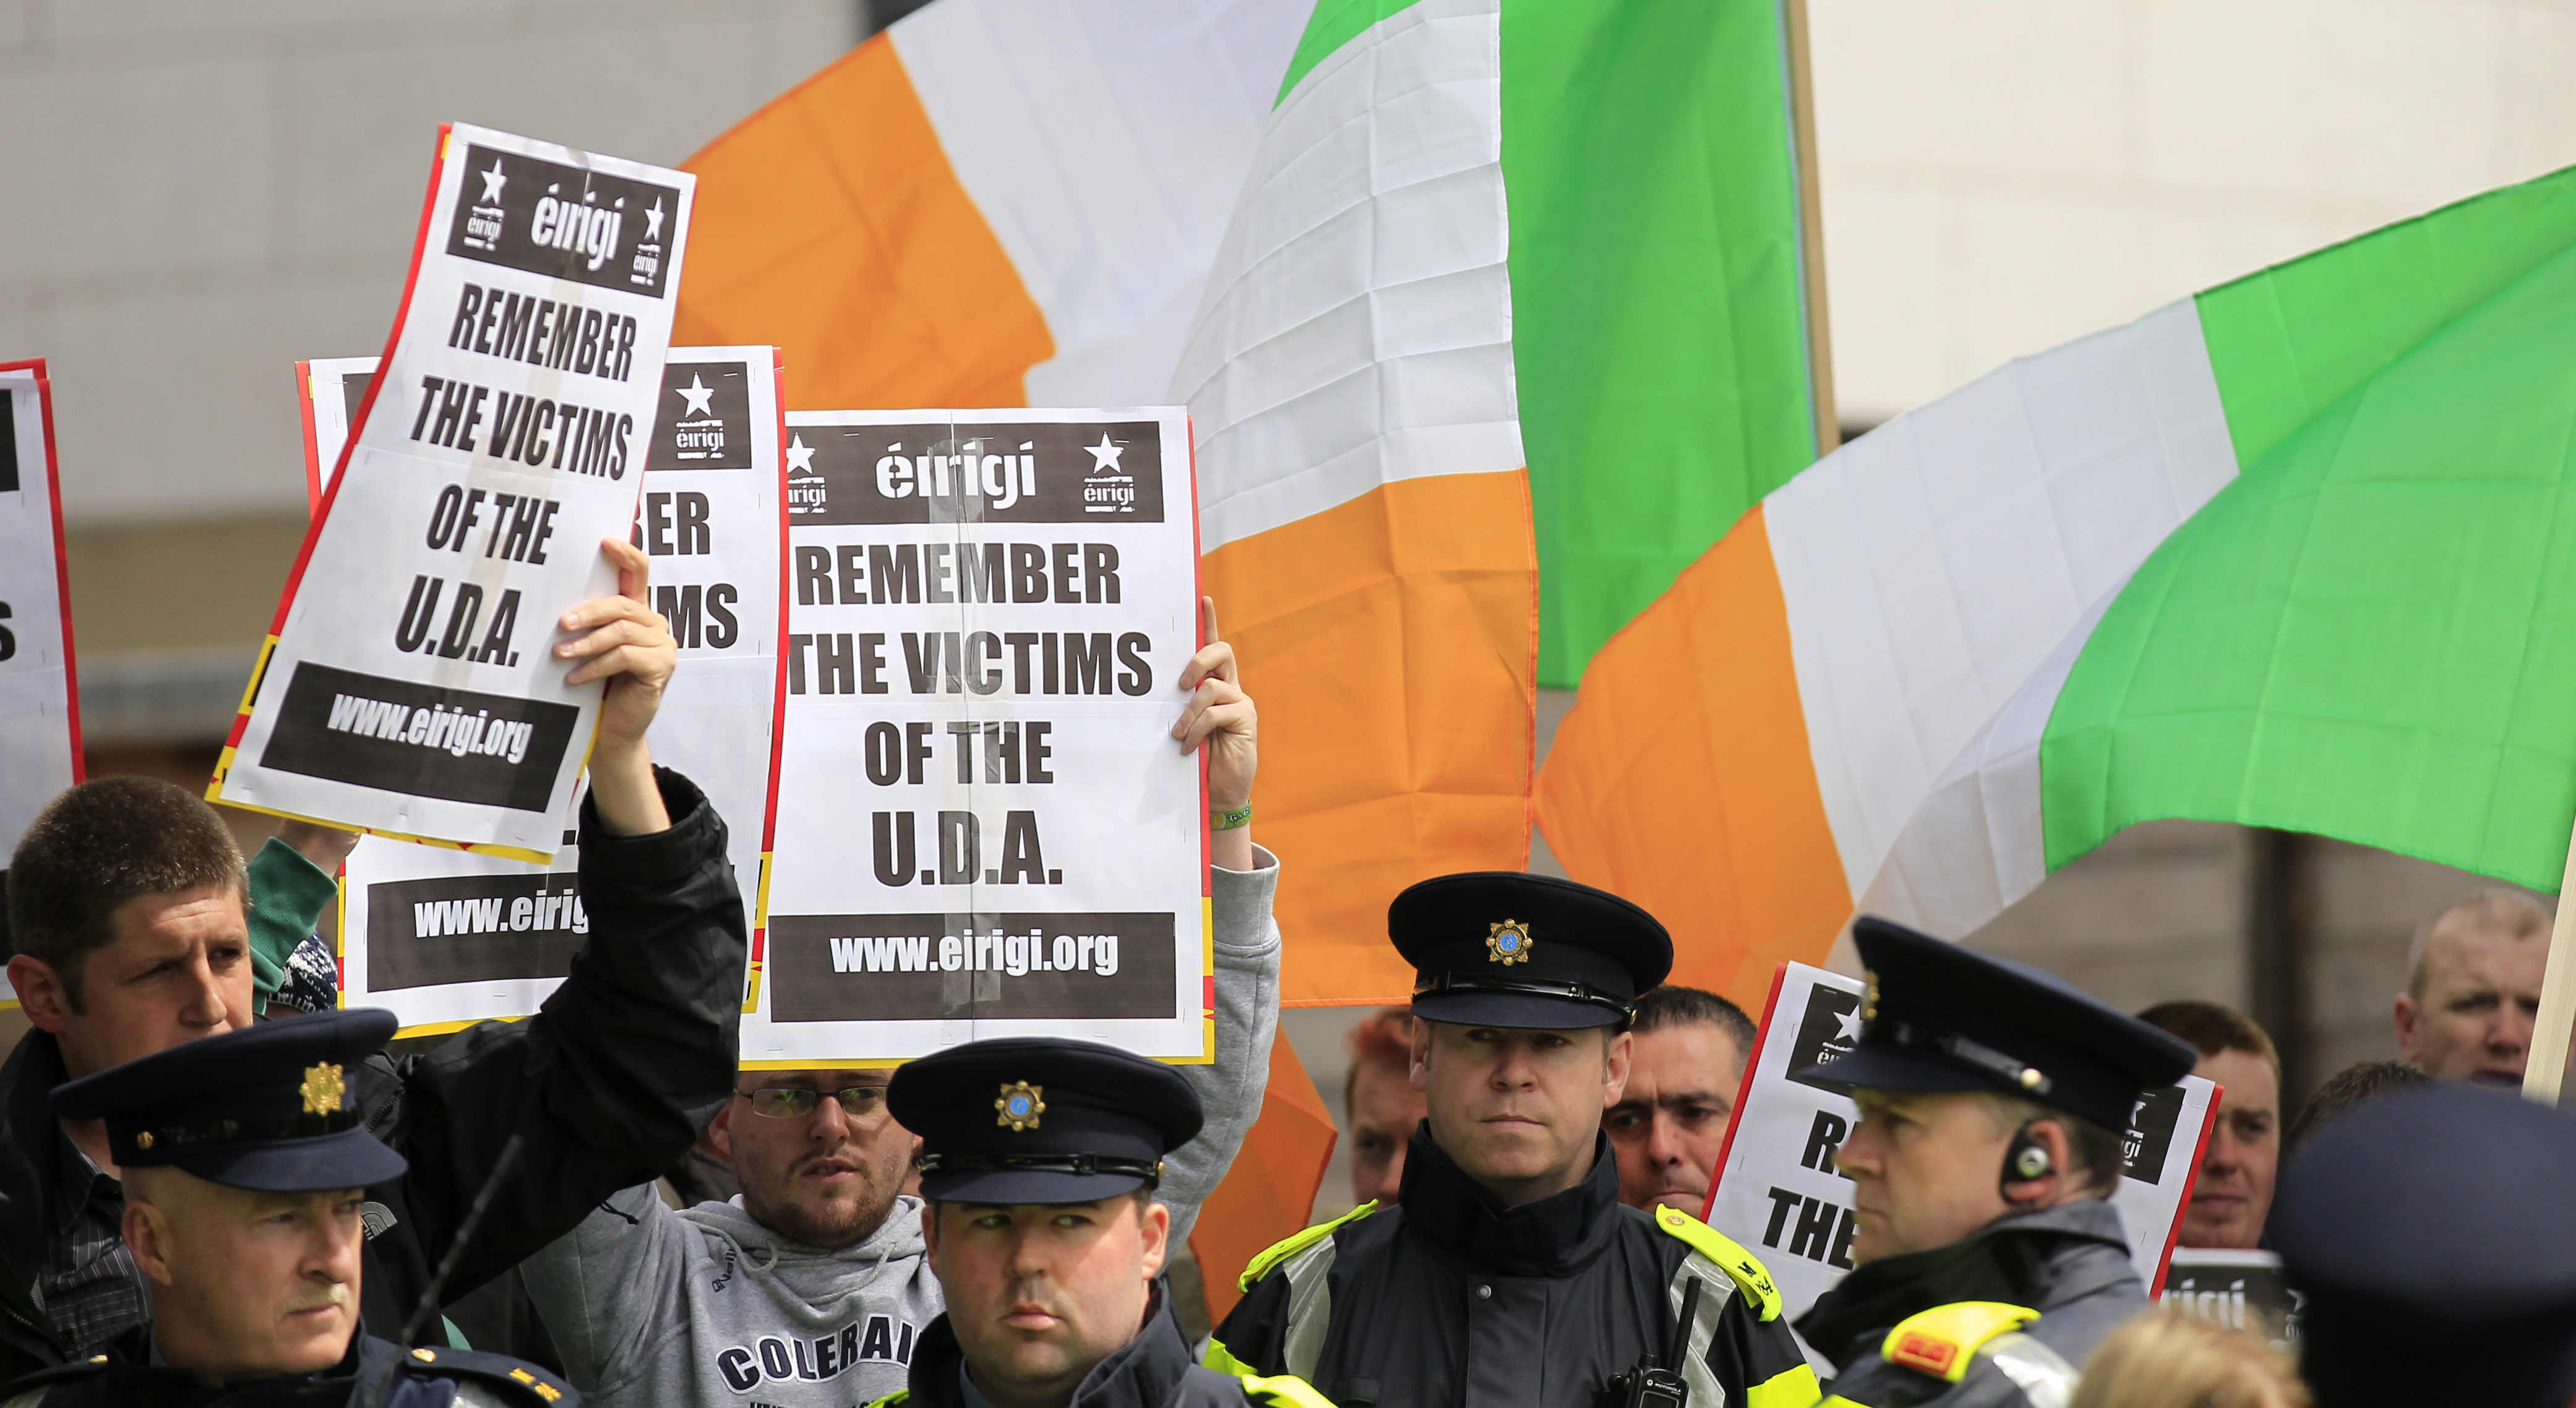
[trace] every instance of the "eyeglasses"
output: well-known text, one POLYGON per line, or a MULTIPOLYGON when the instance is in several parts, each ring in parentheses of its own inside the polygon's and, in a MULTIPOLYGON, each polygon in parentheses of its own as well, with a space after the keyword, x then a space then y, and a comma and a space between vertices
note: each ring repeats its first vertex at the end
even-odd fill
POLYGON ((884 1113, 886 1087, 878 1085, 849 1087, 828 1093, 802 1087, 764 1087, 736 1094, 749 1101, 754 1114, 773 1119, 802 1119, 812 1114, 825 1093, 837 1100, 846 1116, 854 1120, 869 1119, 884 1113))

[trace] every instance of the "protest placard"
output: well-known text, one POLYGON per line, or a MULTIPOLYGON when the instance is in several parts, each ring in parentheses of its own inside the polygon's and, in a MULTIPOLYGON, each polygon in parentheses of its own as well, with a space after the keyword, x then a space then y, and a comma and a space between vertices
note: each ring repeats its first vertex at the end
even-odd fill
MULTIPOLYGON (((1704 1220, 1763 1256, 1793 1315, 1801 1313, 1853 1266, 1849 1254, 1854 1228, 1850 1182, 1835 1169, 1834 1155, 1859 1116, 1846 1087, 1823 1077, 1792 1078, 1790 1072, 1830 1062, 1853 1049, 1861 1032, 1864 983, 1807 965, 1786 962, 1778 969, 1742 1085, 1704 1220)), ((2150 1093, 2135 1106, 2127 1134, 2126 1169, 2114 1197, 2140 1277, 2152 1291, 2161 1279, 2215 1113, 2217 1086, 2189 1075, 2180 1084, 2150 1093)))
POLYGON ((552 853, 595 727, 601 685, 569 686, 550 649, 564 607, 614 590, 597 539, 629 530, 637 509, 644 445, 656 415, 694 177, 460 124, 441 129, 427 209, 381 375, 358 404, 338 474, 329 482, 208 795, 227 803, 543 861, 552 853))
POLYGON ((1198 645, 1195 489, 1186 414, 1177 409, 791 412, 787 453, 790 554, 788 703, 766 954, 742 1040, 746 1065, 842 1065, 915 1056, 978 1037, 1048 1033, 1092 1038, 1158 1057, 1206 1059, 1211 972, 1203 766, 1168 735, 1184 701, 1175 681, 1198 645))
MULTIPOLYGON (((50 385, 44 360, 0 363, 0 857, 7 857, 41 808, 83 774, 76 679, 64 558, 50 385)), ((0 1005, 15 1006, 14 994, 0 975, 0 1005)))
MULTIPOLYGON (((653 607, 670 621, 682 661, 649 734, 654 758, 696 781, 729 828, 728 851, 747 906, 755 906, 774 819, 777 717, 783 703, 784 541, 777 352, 775 347, 672 348, 662 379, 664 399, 651 431, 635 540, 651 558, 653 607)), ((342 870, 341 953, 343 1003, 393 1009, 414 1036, 532 1012, 561 978, 589 930, 576 885, 578 793, 562 817, 562 848, 545 864, 371 837, 356 846, 342 870)), ((309 471, 318 496, 376 362, 364 357, 297 363, 309 471)))
POLYGON ((2303 1296, 2288 1285, 2278 1253, 2253 1249, 2235 1250, 2176 1248, 2158 1300, 2163 1309, 2259 1336, 2285 1352, 2296 1353, 2303 1296))

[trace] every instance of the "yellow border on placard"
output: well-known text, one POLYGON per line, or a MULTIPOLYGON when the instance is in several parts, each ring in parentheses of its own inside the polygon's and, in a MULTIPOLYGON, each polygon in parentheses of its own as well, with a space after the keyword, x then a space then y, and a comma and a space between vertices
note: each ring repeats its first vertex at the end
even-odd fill
MULTIPOLYGON (((739 1069, 775 1071, 853 1069, 891 1069, 915 1058, 840 1060, 818 1058, 793 1060, 738 1060, 739 1069)), ((1211 1008, 1202 1007, 1203 1054, 1196 1057, 1159 1057, 1154 1059, 1169 1065, 1214 1065, 1215 1015, 1211 1008)), ((1201 899, 1203 972, 1212 978, 1214 967, 1213 934, 1213 897, 1203 894, 1201 899)))

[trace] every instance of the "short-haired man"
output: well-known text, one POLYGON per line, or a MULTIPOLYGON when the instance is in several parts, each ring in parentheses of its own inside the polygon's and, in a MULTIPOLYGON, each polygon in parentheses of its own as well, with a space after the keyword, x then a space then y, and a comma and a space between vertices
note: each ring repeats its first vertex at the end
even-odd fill
POLYGON ((2253 1249, 2259 1246, 2272 1202, 2282 1145, 2279 1060, 2273 1042, 2260 1026, 2234 1009, 2212 1002, 2179 999, 2140 1011, 2138 1019, 2184 1040, 2199 1054, 2193 1073, 2221 1086, 2219 1106, 2177 1237, 2180 1247, 2211 1249, 2253 1249))
POLYGON ((2432 1078, 2405 1061, 2382 1060, 2353 1063, 2329 1077, 2305 1103, 2289 1127, 2284 1148, 2295 1152, 2321 1127, 2360 1105, 2393 1093, 2432 1083, 2432 1078))
POLYGON ((888 1093, 898 1120, 922 1136, 923 1236, 947 1298, 946 1310, 925 1329, 902 1388, 879 1402, 950 1408, 1331 1408, 1301 1382, 1217 1373, 1194 1363, 1162 1274, 1173 1233, 1167 1208, 1151 1199, 1168 1155, 1198 1135, 1203 1115, 1193 1088, 1170 1068, 1105 1046, 1057 1039, 1021 1038, 970 1043, 899 1067, 888 1093))
POLYGON ((1635 1003, 1629 1071, 1623 1092, 1603 1122, 1620 1164, 1622 1201, 1635 1208, 1667 1206, 1697 1217, 1706 1206, 1756 1030, 1750 1018, 1727 998, 1696 988, 1665 983, 1643 994, 1635 1003))
POLYGON ((1339 1403, 1599 1408, 1631 1373, 1658 1369, 1680 1377, 1693 1403, 1743 1408, 1807 1408, 1818 1395, 1768 1274, 1752 1256, 1688 1215, 1665 1207, 1649 1213, 1620 1204, 1618 1167, 1599 1126, 1629 1073, 1631 1003, 1670 972, 1671 941, 1651 915, 1619 897, 1562 879, 1501 872, 1446 876, 1414 884, 1391 904, 1389 936, 1416 971, 1412 1080, 1427 1095, 1427 1116, 1409 1148, 1399 1200, 1299 1234, 1253 1260, 1242 1299, 1208 1346, 1209 1365, 1233 1372, 1297 1375, 1339 1403))
POLYGON ((2535 1023, 2552 919, 2547 909, 2522 892, 2496 888, 2478 891, 2449 906, 2421 927, 2410 949, 2407 986, 2394 1000, 2394 1024, 2400 1054, 2434 1079, 2520 1087, 2535 1023))
MULTIPOLYGON (((731 1408, 749 1401, 785 1408, 844 1408, 900 1389, 922 1334, 945 1304, 925 1236, 921 1201, 900 1191, 921 1141, 889 1104, 892 1069, 742 1071, 710 1130, 741 1188, 739 1198, 672 1211, 649 1185, 628 1189, 522 1266, 522 1275, 573 1380, 597 1408, 731 1408)), ((1271 914, 1277 862, 1252 844, 1247 812, 1257 763, 1257 714, 1209 612, 1209 639, 1178 682, 1191 699, 1173 733, 1184 750, 1206 747, 1210 804, 1222 814, 1211 837, 1216 1029, 1214 1061, 1185 1068, 1207 1111, 1206 1128, 1171 1155, 1156 1186, 1174 1237, 1184 1239, 1200 1205, 1223 1175, 1260 1108, 1277 1016, 1279 935, 1271 914)))
MULTIPOLYGON (((460 1298, 560 1233, 611 1192, 649 1178, 678 1156, 726 1097, 735 1061, 747 924, 725 848, 725 826, 694 785, 652 765, 645 737, 676 659, 667 624, 647 607, 646 557, 621 539, 600 548, 618 570, 620 592, 565 612, 554 651, 575 683, 606 679, 581 820, 580 882, 592 930, 563 983, 529 1021, 477 1025, 422 1056, 370 1058, 347 1073, 369 1129, 409 1160, 406 1175, 368 1190, 365 1293, 368 1322, 391 1334, 405 1324, 508 1138, 523 1133, 524 1154, 445 1288, 460 1298)), ((18 844, 8 883, 15 952, 7 971, 33 1027, 0 1068, 0 1375, 105 1353, 139 1363, 151 1352, 144 1280, 118 1234, 125 1205, 113 1150, 96 1120, 58 1119, 47 1101, 55 1086, 180 1044, 250 1026, 254 1000, 241 859, 220 819, 203 801, 169 785, 115 777, 81 784, 51 801, 18 844)))
POLYGON ((536 1367, 490 1355, 422 1349, 413 1354, 359 1330, 368 1188, 400 1179, 407 1161, 366 1129, 349 1074, 377 1055, 398 1026, 391 1013, 363 1009, 270 1021, 118 1065, 56 1088, 51 1104, 63 1120, 98 1123, 126 1184, 120 1238, 150 1290, 153 1363, 120 1363, 103 1356, 41 1371, 11 1387, 5 1408, 85 1408, 89 1405, 343 1404, 366 1379, 396 1408, 447 1404, 568 1404, 578 1400, 536 1367))
POLYGON ((2144 1093, 2179 1080, 2194 1064, 2189 1045, 2101 1003, 2054 976, 1863 915, 1852 934, 1870 979, 1857 1046, 1830 1064, 1797 1072, 1849 1083, 1861 1117, 1835 1156, 1836 1169, 1854 1183, 1853 1269, 1798 1320, 1799 1334, 1838 1368, 1826 1388, 1839 1402, 2023 1408, 2065 1403, 2092 1348, 2120 1322, 2148 1305, 2117 1213, 2107 1201, 2124 1172, 2124 1130, 2144 1093))
POLYGON ((1353 1204, 1392 1203, 1400 1190, 1406 1150, 1425 1113, 1424 1097, 1411 1083, 1410 1068, 1414 1020, 1408 1007, 1389 1007, 1370 1014, 1353 1028, 1346 1043, 1350 1061, 1344 1089, 1353 1204))

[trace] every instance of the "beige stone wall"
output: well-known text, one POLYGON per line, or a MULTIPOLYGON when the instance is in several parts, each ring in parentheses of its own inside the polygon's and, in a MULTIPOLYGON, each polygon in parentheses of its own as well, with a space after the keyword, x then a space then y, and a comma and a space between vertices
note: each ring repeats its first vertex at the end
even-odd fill
POLYGON ((0 0, 0 355, 52 359, 68 515, 79 525, 301 514, 304 490, 291 362, 379 351, 400 293, 440 120, 470 121, 654 162, 675 162, 857 40, 863 9, 851 0, 745 0, 718 6, 675 0, 216 0, 0 0))
POLYGON ((2128 319, 2204 287, 2450 201, 2576 161, 2576 12, 2561 4, 2484 0, 1808 0, 1837 386, 1846 418, 1872 424, 1943 393, 2007 360, 2128 319))

